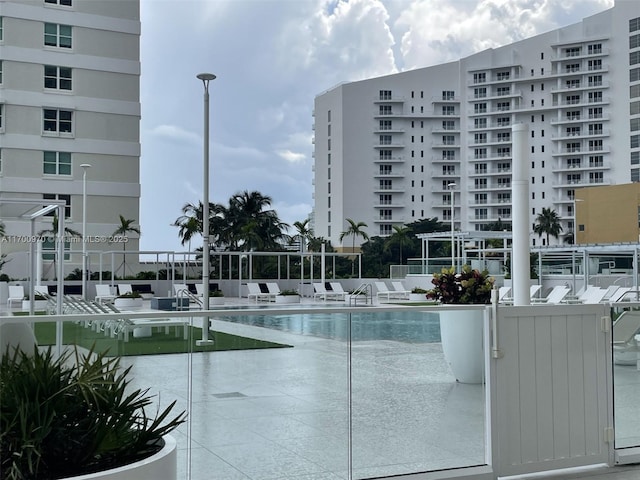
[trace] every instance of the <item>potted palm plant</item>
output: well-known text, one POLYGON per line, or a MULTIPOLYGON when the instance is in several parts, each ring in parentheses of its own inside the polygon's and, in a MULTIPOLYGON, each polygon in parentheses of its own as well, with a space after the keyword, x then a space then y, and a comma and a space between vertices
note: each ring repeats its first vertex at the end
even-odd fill
POLYGON ((147 390, 131 389, 129 375, 131 368, 120 368, 120 358, 90 351, 86 354, 70 351, 56 358, 51 350, 41 351, 36 350, 28 354, 19 349, 6 349, 0 361, 0 478, 29 480, 36 479, 110 480, 126 478, 132 480, 146 479, 175 480, 177 476, 176 441, 168 434, 185 421, 186 413, 182 412, 173 418, 169 418, 174 402, 151 418, 147 415, 152 406, 152 399, 147 390))
MULTIPOLYGON (((484 376, 484 334, 484 309, 443 309, 439 312, 440 320, 441 341, 445 359, 450 366, 457 381, 464 383, 482 383, 484 376)), ((426 297, 442 304, 455 305, 481 305, 490 303, 494 280, 486 270, 480 271, 464 265, 461 272, 457 272, 452 268, 444 268, 440 274, 434 274, 432 281, 434 288, 428 291, 426 297)))

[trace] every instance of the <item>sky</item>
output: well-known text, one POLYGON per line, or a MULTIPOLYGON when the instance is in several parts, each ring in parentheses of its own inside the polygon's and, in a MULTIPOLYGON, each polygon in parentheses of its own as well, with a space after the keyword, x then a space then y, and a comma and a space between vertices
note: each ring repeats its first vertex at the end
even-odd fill
POLYGON ((355 81, 455 60, 482 50, 507 44, 575 22, 614 5, 612 0, 141 0, 141 104, 141 198, 140 202, 141 250, 188 250, 180 244, 177 228, 170 225, 180 216, 183 204, 201 202, 203 191, 204 87, 196 75, 204 71, 218 76, 210 85, 210 201, 227 205, 230 197, 239 191, 257 191, 272 198, 272 207, 286 224, 307 219, 313 207, 312 113, 315 96, 343 82, 355 81))

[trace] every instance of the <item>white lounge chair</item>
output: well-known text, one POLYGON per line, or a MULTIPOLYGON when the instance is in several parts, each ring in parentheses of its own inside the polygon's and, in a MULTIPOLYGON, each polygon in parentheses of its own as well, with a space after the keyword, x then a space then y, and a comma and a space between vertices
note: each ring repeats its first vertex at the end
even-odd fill
POLYGON ((381 297, 386 297, 387 300, 403 298, 403 295, 398 293, 394 290, 390 290, 387 286, 385 282, 377 281, 375 284, 377 291, 376 295, 379 301, 381 297))
POLYGON ((562 303, 574 303, 593 304, 600 303, 608 290, 597 287, 592 286, 588 286, 577 298, 565 299, 562 300, 562 303))
POLYGON ((22 300, 23 302, 25 296, 24 287, 21 285, 8 285, 8 292, 7 305, 10 309, 12 303, 18 302, 19 305, 22 305, 22 300))
POLYGON ((640 292, 629 287, 622 287, 608 300, 612 303, 628 301, 638 301, 640 298, 640 292))
POLYGON ((331 290, 334 294, 338 295, 338 294, 342 296, 343 300, 344 298, 345 300, 347 293, 343 288, 340 282, 330 282, 331 290))
POLYGON ((314 299, 322 299, 324 302, 331 299, 336 300, 344 300, 346 296, 346 292, 335 292, 332 290, 327 290, 324 283, 320 282, 313 282, 314 292, 314 299))
POLYGON ((121 295, 129 294, 133 293, 133 292, 131 284, 118 284, 117 286, 118 294, 121 295))
POLYGON ((96 290, 95 302, 100 303, 106 302, 110 303, 114 301, 116 297, 112 290, 110 286, 106 284, 98 284, 95 286, 96 290))
POLYGON ((509 286, 501 286, 503 287, 499 287, 498 297, 498 301, 501 302, 505 302, 513 299, 510 299, 509 295, 511 291, 511 287, 509 286))
POLYGON ((270 295, 270 300, 271 300, 275 301, 275 297, 281 292, 280 288, 278 284, 274 282, 270 282, 272 283, 267 283, 267 288, 270 295))
POLYGON ((269 293, 262 292, 258 283, 247 283, 248 293, 248 299, 255 298, 256 304, 260 300, 264 300, 269 301, 271 297, 269 293))
POLYGON ((556 304, 560 303, 566 297, 571 289, 563 285, 553 287, 553 288, 546 297, 538 299, 532 299, 532 303, 541 304, 556 304))
POLYGON ((410 290, 407 290, 402 283, 403 282, 397 281, 393 281, 391 282, 395 293, 397 293, 400 298, 407 299, 409 298, 410 290))

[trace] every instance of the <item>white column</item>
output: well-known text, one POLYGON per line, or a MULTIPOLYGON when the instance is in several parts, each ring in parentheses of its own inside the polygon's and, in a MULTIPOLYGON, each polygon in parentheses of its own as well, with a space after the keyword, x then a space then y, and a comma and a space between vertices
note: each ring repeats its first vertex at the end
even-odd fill
POLYGON ((513 235, 511 269, 513 298, 516 305, 530 305, 530 291, 529 287, 530 279, 529 218, 529 168, 528 145, 528 124, 514 124, 512 128, 513 139, 512 144, 513 149, 512 166, 512 231, 513 235))

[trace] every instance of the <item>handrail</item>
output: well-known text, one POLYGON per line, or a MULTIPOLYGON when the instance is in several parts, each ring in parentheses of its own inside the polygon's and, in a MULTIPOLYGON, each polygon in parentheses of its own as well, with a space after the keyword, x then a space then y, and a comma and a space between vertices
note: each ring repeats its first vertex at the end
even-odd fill
POLYGON ((373 288, 371 284, 367 283, 363 283, 351 292, 349 299, 349 306, 356 306, 358 302, 358 298, 364 295, 365 301, 365 305, 373 305, 373 288))
POLYGON ((180 311, 185 310, 190 310, 189 303, 192 301, 200 307, 203 308, 204 303, 204 299, 202 300, 197 296, 193 294, 187 289, 179 289, 176 293, 176 310, 180 311), (185 309, 182 300, 186 298, 188 301, 185 309))

